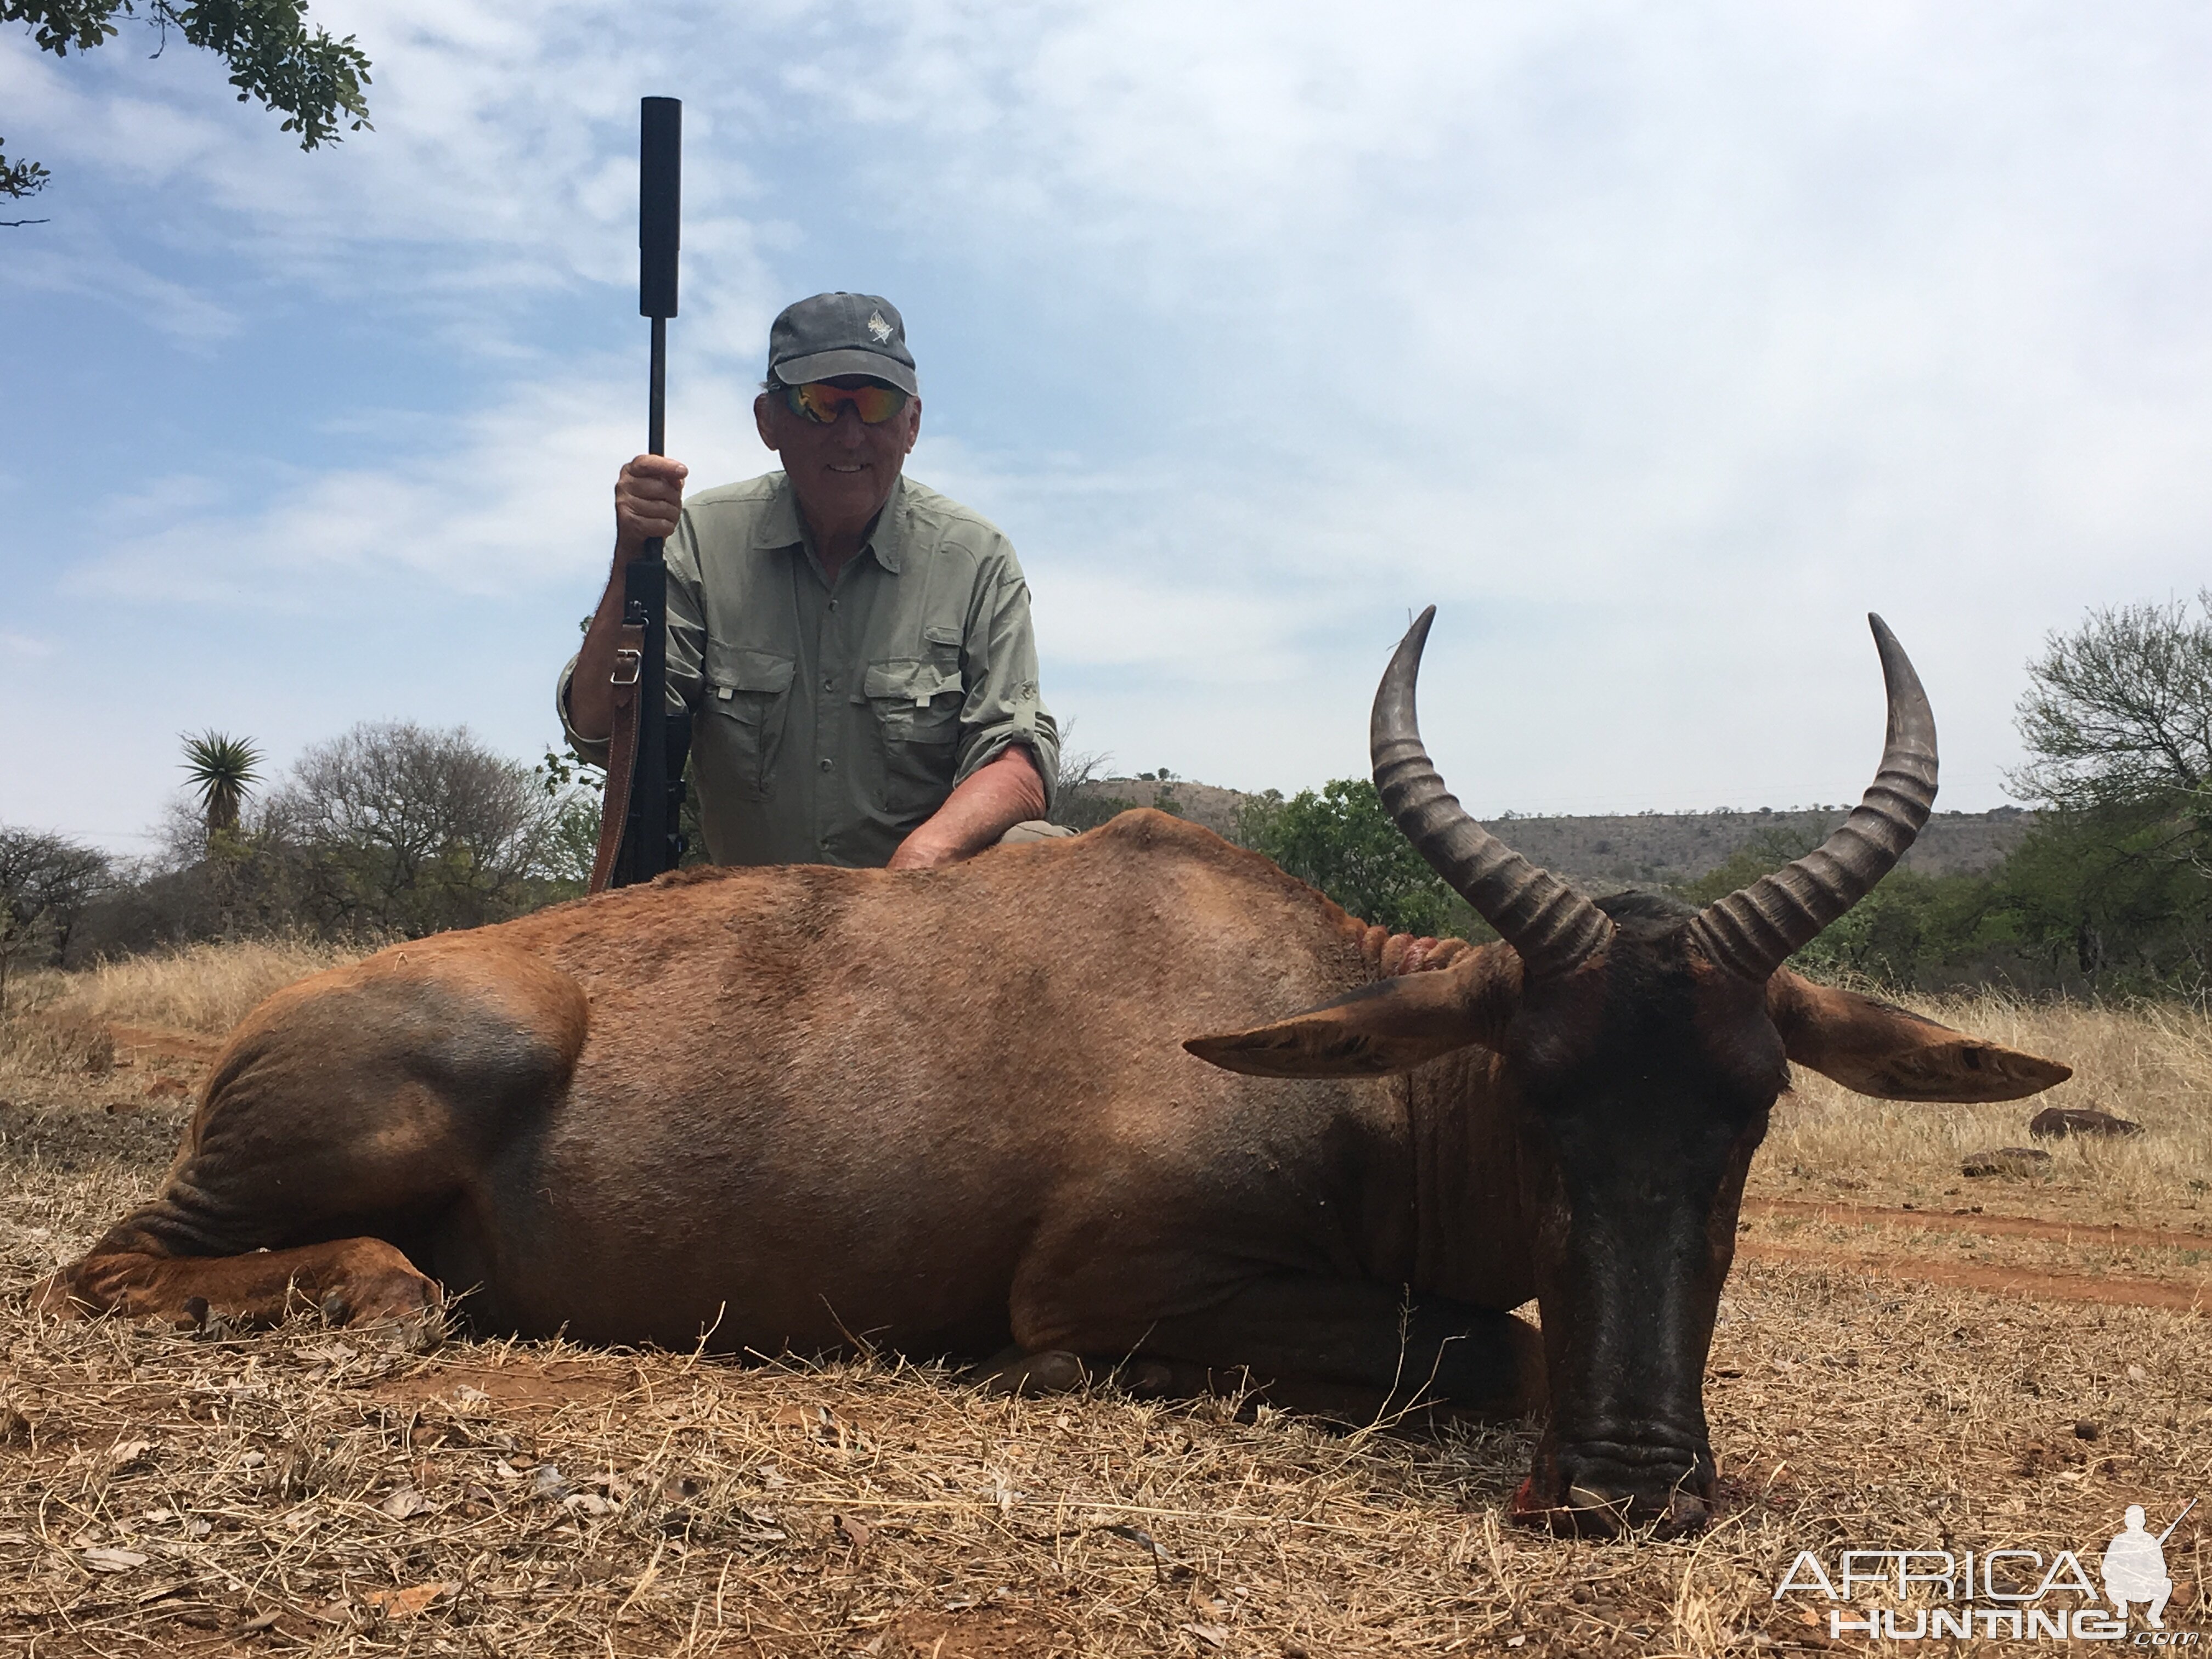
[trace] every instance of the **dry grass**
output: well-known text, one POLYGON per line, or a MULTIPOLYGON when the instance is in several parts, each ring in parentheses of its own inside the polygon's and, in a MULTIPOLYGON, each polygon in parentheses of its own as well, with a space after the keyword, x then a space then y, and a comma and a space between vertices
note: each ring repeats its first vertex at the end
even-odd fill
MULTIPOLYGON (((941 1371, 890 1362, 744 1370, 674 1355, 453 1341, 426 1353, 388 1336, 301 1325, 236 1339, 37 1321, 16 1301, 0 1308, 0 1650, 52 1656, 212 1653, 838 1656, 899 1659, 1434 1654, 1701 1655, 1831 1644, 1774 1586, 1801 1547, 2100 1548, 2131 1501, 2164 1524, 2192 1492, 2212 1493, 2212 1401, 2202 1318, 2086 1301, 2005 1299, 1915 1283, 1940 1237, 1760 1213, 1751 1237, 1877 1252, 1888 1272, 1815 1259, 1741 1261, 1724 1300, 1706 1395, 1729 1507, 1706 1538, 1670 1544, 1565 1543, 1501 1524, 1531 1444, 1524 1428, 1423 1438, 1335 1434, 1277 1413, 1139 1402, 1109 1393, 1042 1402, 988 1400, 941 1371)), ((13 1291, 75 1252, 158 1177, 184 1108, 143 1094, 182 1060, 106 1068, 34 1015, 1 1032, 0 1286, 13 1291)), ((2075 1200, 2156 1209, 2203 1172, 2207 1039, 2201 1018, 1982 1005, 1951 1021, 2075 1061, 2085 1076, 2068 1088, 2152 1126, 2145 1142, 2063 1156, 2054 1181, 1974 1182, 1964 1199, 2028 1213, 2075 1200)), ((2026 1109, 1905 1109, 1831 1099, 1813 1088, 1781 1113, 1754 1184, 1896 1206, 1957 1184, 1955 1147, 2017 1139, 2026 1109)), ((2076 1277, 2086 1297, 2106 1272, 2203 1273, 2170 1253, 1978 1237, 1961 1216, 1959 1248, 2076 1277)), ((120 988, 48 987, 46 1012, 149 1025, 183 996, 149 972, 142 1004, 120 988)), ((2204 1625, 2202 1510, 2168 1541, 2178 1628, 2204 1625)))
POLYGON ((2030 1101, 1986 1106, 1922 1106, 1872 1101, 1800 1069, 1796 1091, 1779 1103, 1754 1176, 1753 1191, 1778 1194, 1808 1190, 1889 1204, 1966 1196, 1996 1210, 2160 1225, 2202 1226, 2212 1221, 2212 1018, 2201 1006, 2151 1005, 2124 1009, 1984 996, 1906 1000, 1928 1017, 2002 1043, 2062 1060, 2075 1069, 2072 1080, 2030 1101), (2144 1125, 2145 1135, 2120 1140, 2072 1139, 2045 1144, 2054 1158, 2048 1175, 2033 1180, 1961 1178, 1962 1155, 1995 1146, 2029 1145, 2026 1120, 2045 1105, 2097 1107, 2144 1125))
POLYGON ((301 939, 281 939, 221 945, 201 944, 102 964, 81 973, 48 975, 35 989, 54 1017, 82 1024, 123 1023, 220 1036, 270 993, 324 969, 356 959, 364 952, 359 949, 301 939))
MULTIPOLYGON (((49 1654, 237 1651, 848 1655, 1007 1659, 1018 1656, 1717 1653, 1825 1642, 1773 1589, 1801 1547, 2099 1547, 2130 1501, 2167 1518, 2212 1479, 2212 1408, 2195 1364, 2202 1324, 2168 1314, 1991 1307, 1972 1296, 1906 1296, 1858 1277, 1753 1267, 1732 1285, 1708 1396, 1731 1504, 1724 1523, 1699 1541, 1660 1545, 1566 1543, 1500 1524, 1528 1450, 1519 1431, 1425 1441, 1332 1434, 1267 1412, 1237 1421, 1223 1405, 1169 1408, 1106 1395, 1059 1401, 988 1401, 939 1373, 879 1364, 747 1371, 672 1357, 457 1345, 429 1355, 305 1328, 220 1342, 120 1327, 9 1324, 0 1514, 0 1638, 49 1654)), ((2185 1590, 2169 1622, 2195 1624, 2205 1551, 2187 1523, 2167 1552, 2185 1590)))

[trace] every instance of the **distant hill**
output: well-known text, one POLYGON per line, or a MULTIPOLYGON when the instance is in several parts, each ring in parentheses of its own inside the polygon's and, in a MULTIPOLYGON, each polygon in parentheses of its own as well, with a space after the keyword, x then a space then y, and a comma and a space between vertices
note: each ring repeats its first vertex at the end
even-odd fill
MULTIPOLYGON (((1676 885, 1696 880, 1769 831, 1808 839, 1841 824, 1844 809, 1588 817, 1514 817, 1491 822, 1487 826, 1528 858, 1596 893, 1632 885, 1676 885)), ((1086 828, 1132 806, 1159 806, 1234 839, 1239 807, 1247 797, 1237 791, 1181 780, 1109 778, 1082 784, 1060 807, 1060 820, 1086 828)), ((1905 866, 1929 874, 1980 873, 1996 866, 2035 822, 2033 813, 2009 806, 1983 813, 1936 812, 1903 861, 1905 866)))
MULTIPOLYGON (((1810 842, 1844 822, 1846 811, 1810 811, 1594 817, 1515 817, 1487 826, 1529 859, 1596 891, 1625 885, 1677 884, 1700 878, 1766 832, 1778 831, 1810 842)), ((1934 813, 1903 861, 1905 866, 1931 875, 1975 873, 1992 869, 2017 843, 2033 821, 2033 815, 2014 807, 1980 813, 1934 813)))

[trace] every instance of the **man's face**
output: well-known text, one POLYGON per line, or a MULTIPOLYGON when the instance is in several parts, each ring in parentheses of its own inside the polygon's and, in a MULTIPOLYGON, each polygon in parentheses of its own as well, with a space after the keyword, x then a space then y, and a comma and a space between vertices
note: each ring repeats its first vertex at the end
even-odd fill
MULTIPOLYGON (((891 418, 874 425, 866 424, 850 403, 839 406, 835 422, 823 425, 794 412, 780 390, 763 393, 756 401, 757 422, 763 443, 780 454, 802 511, 817 534, 855 532, 874 517, 888 499, 920 432, 921 399, 912 396, 891 418)), ((848 389, 873 383, 866 376, 844 376, 828 382, 848 389)))

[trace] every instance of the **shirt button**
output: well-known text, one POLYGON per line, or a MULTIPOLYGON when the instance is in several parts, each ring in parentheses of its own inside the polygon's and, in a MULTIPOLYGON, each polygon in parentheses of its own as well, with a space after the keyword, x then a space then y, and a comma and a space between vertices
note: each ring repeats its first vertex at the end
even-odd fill
POLYGON ((829 677, 825 676, 823 681, 823 690, 826 692, 834 691, 836 685, 835 677, 829 677))
POLYGON ((836 598, 832 598, 828 602, 827 609, 834 613, 838 608, 839 602, 836 598))
POLYGON ((820 769, 825 772, 834 770, 834 761, 829 757, 823 757, 819 763, 820 769))

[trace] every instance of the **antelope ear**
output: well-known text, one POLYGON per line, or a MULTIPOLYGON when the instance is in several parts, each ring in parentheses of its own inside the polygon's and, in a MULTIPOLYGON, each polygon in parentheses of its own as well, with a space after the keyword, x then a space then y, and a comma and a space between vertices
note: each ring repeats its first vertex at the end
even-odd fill
POLYGON ((1249 1075, 1285 1078, 1380 1076, 1407 1071, 1450 1051, 1474 1045, 1497 1047, 1520 1001, 1520 960, 1507 946, 1493 945, 1469 952, 1449 968, 1387 979, 1299 1014, 1240 1032, 1191 1038, 1182 1045, 1188 1053, 1223 1068, 1249 1075))
POLYGON ((2068 1079, 2073 1070, 2062 1063, 1974 1039, 1899 1007, 1850 993, 1820 986, 1785 969, 1773 974, 1768 986, 1768 1012, 1783 1036, 1789 1058, 1861 1094, 1880 1098, 1922 1103, 1989 1103, 2027 1097, 2068 1079))

